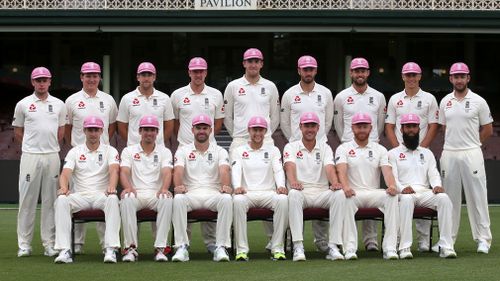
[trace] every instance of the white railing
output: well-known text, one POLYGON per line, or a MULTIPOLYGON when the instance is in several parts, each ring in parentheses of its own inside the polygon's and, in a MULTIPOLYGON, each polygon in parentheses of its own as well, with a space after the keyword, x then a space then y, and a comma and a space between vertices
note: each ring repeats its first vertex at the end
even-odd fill
MULTIPOLYGON (((448 10, 500 11, 500 0, 257 0, 258 10, 448 10)), ((39 9, 50 10, 194 10, 194 0, 0 0, 0 10, 35 10, 39 9)))

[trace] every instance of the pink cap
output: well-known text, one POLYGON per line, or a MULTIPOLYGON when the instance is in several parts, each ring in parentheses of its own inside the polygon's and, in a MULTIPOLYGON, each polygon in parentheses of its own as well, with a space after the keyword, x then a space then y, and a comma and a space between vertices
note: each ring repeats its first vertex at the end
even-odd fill
POLYGON ((401 117, 400 124, 420 124, 420 120, 419 116, 415 114, 410 113, 408 114, 403 114, 401 117))
POLYGON ((141 128, 145 127, 154 128, 160 129, 160 125, 158 119, 155 115, 144 115, 140 120, 140 122, 139 127, 141 128))
POLYGON ((149 72, 155 74, 156 74, 156 69, 154 65, 152 63, 148 62, 143 62, 138 66, 137 73, 138 74, 145 72, 149 72))
POLYGON ((265 128, 267 129, 268 125, 267 126, 267 122, 264 117, 258 116, 254 116, 252 117, 251 117, 248 123, 248 128, 252 128, 256 127, 265 128))
POLYGON ((317 68, 317 62, 315 58, 311 56, 307 55, 303 56, 298 59, 298 68, 306 68, 308 67, 313 68, 317 68))
POLYGON ((300 124, 311 123, 321 124, 319 118, 317 114, 313 112, 304 112, 300 117, 300 124))
POLYGON ((262 52, 258 49, 254 48, 250 48, 245 51, 243 56, 243 60, 246 60, 256 58, 262 60, 263 60, 263 56, 262 52))
POLYGON ((352 122, 350 122, 354 125, 355 124, 365 123, 370 124, 372 123, 372 119, 371 116, 365 113, 356 113, 352 118, 352 122))
POLYGON ((205 70, 209 68, 205 59, 201 57, 195 57, 190 60, 188 67, 189 70, 205 70))
POLYGON ((460 62, 457 62, 452 65, 450 69, 450 75, 457 74, 470 74, 468 66, 464 63, 460 62))
POLYGON ((100 64, 98 64, 94 62, 87 62, 83 64, 81 68, 81 73, 101 73, 101 69, 99 65, 100 64))
POLYGON ((364 68, 369 69, 369 65, 368 61, 364 58, 358 57, 360 58, 354 58, 351 62, 350 68, 351 70, 360 68, 364 68))
POLYGON ((99 117, 95 116, 87 116, 84 120, 83 127, 86 128, 103 128, 104 126, 103 122, 99 117))
POLYGON ((38 67, 34 68, 31 74, 31 79, 44 78, 50 78, 52 77, 50 72, 47 68, 43 67, 38 67))
POLYGON ((199 124, 205 124, 211 126, 212 126, 212 121, 210 116, 202 113, 194 117, 192 121, 192 126, 195 126, 199 124))
POLYGON ((406 74, 411 73, 421 74, 422 72, 420 67, 417 63, 411 62, 407 62, 409 63, 404 64, 402 68, 402 74, 406 74))

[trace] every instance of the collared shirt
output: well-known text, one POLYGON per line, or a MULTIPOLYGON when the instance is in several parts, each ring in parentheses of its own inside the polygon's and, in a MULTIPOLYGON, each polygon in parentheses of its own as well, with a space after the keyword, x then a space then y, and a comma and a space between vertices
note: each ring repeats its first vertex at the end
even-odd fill
POLYGON ((234 188, 243 187, 250 191, 263 191, 274 190, 278 187, 285 187, 285 177, 282 164, 280 151, 275 145, 265 144, 259 149, 255 150, 248 144, 236 148, 234 155, 235 155, 232 164, 232 183, 234 188))
POLYGON ((155 115, 158 119, 160 127, 156 141, 156 143, 164 145, 163 126, 163 121, 173 120, 174 116, 170 99, 166 94, 155 89, 154 90, 152 95, 148 97, 140 93, 139 88, 138 88, 133 91, 128 93, 122 97, 119 108, 118 115, 116 119, 118 122, 128 123, 128 128, 127 145, 130 145, 139 143, 141 139, 139 132, 139 124, 142 117, 146 115, 155 115))
MULTIPOLYGON (((189 84, 174 91, 171 96, 171 100, 175 119, 179 120, 180 125, 177 139, 180 145, 186 145, 194 141, 194 137, 191 130, 192 126, 192 120, 197 114, 204 113, 211 116, 213 124, 215 119, 220 119, 224 118, 224 107, 222 93, 216 89, 205 85, 201 93, 196 95, 192 90, 189 84)), ((213 130, 210 136, 210 142, 216 143, 213 130)))
POLYGON ((312 151, 310 151, 306 148, 301 140, 289 143, 285 146, 283 155, 284 163, 290 162, 295 163, 297 180, 302 183, 304 188, 320 188, 324 189, 329 187, 329 182, 327 178, 325 167, 328 165, 334 165, 333 150, 324 142, 316 142, 316 144, 312 151))
POLYGON ((410 186, 416 191, 421 191, 438 186, 442 186, 440 175, 437 169, 435 157, 430 150, 419 146, 416 150, 410 150, 402 144, 399 146, 388 151, 389 163, 391 164, 393 173, 399 190, 403 190, 405 187, 410 186))
POLYGON ((95 192, 103 192, 108 189, 109 181, 109 166, 114 164, 119 165, 120 158, 116 149, 110 145, 102 144, 94 151, 90 151, 85 143, 74 147, 68 152, 68 153, 65 159, 63 168, 67 168, 72 170, 72 179, 74 183, 74 188, 75 192, 86 192, 90 193, 95 192))
POLYGON ((83 131, 83 122, 86 117, 91 115, 100 117, 104 124, 103 132, 100 141, 105 144, 109 144, 109 137, 108 130, 109 124, 112 124, 116 122, 117 110, 117 106, 115 101, 112 96, 99 90, 94 97, 89 96, 82 88, 82 90, 68 97, 65 102, 68 115, 68 120, 67 124, 72 125, 71 140, 71 145, 74 146, 85 143, 85 135, 83 131))
POLYGON ((131 171, 131 182, 136 190, 149 190, 158 191, 161 187, 163 183, 163 179, 162 168, 173 168, 173 161, 171 151, 162 144, 157 144, 152 152, 148 154, 144 151, 140 143, 124 148, 121 155, 121 167, 128 167, 131 171))
POLYGON ((370 134, 370 141, 379 142, 379 135, 383 132, 384 126, 386 103, 384 95, 378 91, 368 86, 364 93, 358 93, 352 86, 336 94, 334 101, 334 123, 335 129, 340 140, 344 143, 353 140, 353 135, 351 125, 351 120, 354 114, 361 112, 371 115, 372 120, 372 130, 370 134))
POLYGON ((218 190, 221 185, 219 171, 219 167, 225 165, 230 166, 228 153, 225 149, 215 144, 211 143, 207 151, 201 152, 196 149, 193 142, 185 146, 179 147, 175 154, 174 161, 174 166, 180 166, 184 167, 184 174, 183 183, 189 191, 204 189, 209 189, 218 190))
POLYGON ((346 163, 348 167, 347 169, 348 179, 351 188, 355 190, 364 189, 380 189, 380 182, 381 166, 390 166, 388 159, 388 153, 385 147, 375 142, 370 141, 365 147, 361 147, 353 140, 342 144, 336 149, 336 156, 335 160, 336 164, 346 163))
POLYGON ((403 143, 400 120, 402 115, 411 113, 419 116, 420 120, 420 142, 425 138, 428 129, 428 125, 434 123, 438 123, 439 115, 439 110, 436 99, 433 95, 420 89, 415 96, 412 97, 408 96, 404 90, 395 94, 391 97, 387 106, 387 113, 385 123, 395 124, 395 133, 399 143, 403 143))
POLYGON ((22 152, 39 154, 44 153, 55 153, 60 151, 58 139, 58 131, 59 127, 64 126, 67 118, 66 109, 63 102, 49 94, 46 100, 40 100, 34 93, 24 98, 16 104, 13 119, 12 126, 24 128, 24 132, 22 144, 22 152))
POLYGON ((250 118, 257 115, 265 118, 269 125, 267 130, 266 137, 270 137, 279 125, 280 114, 279 97, 278 91, 274 83, 262 77, 253 85, 244 77, 232 81, 228 84, 224 92, 225 114, 224 125, 233 138, 249 138, 247 127, 250 118))
POLYGON ((484 99, 470 90, 469 89, 467 95, 460 101, 455 97, 453 92, 444 97, 440 103, 439 124, 446 125, 444 150, 462 150, 476 148, 481 146, 479 130, 481 126, 492 123, 493 119, 488 105, 484 99))
POLYGON ((316 139, 319 141, 327 142, 327 135, 331 128, 333 120, 333 113, 332 109, 333 105, 333 97, 331 91, 325 87, 317 83, 316 82, 313 89, 310 93, 305 93, 299 83, 286 91, 282 98, 281 104, 280 127, 286 138, 291 142, 301 140, 302 136, 299 125, 300 123, 300 116, 306 112, 313 112, 317 113, 320 120, 320 127, 316 139))

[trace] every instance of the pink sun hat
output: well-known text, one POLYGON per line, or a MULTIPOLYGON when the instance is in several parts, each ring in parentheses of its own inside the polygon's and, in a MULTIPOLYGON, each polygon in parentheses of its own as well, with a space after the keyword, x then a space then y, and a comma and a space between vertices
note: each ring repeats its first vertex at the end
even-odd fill
POLYGON ((211 117, 206 114, 200 114, 196 116, 195 116, 192 121, 192 126, 195 126, 201 124, 205 124, 211 126, 212 126, 212 122, 211 117))
POLYGON ((363 123, 367 124, 371 124, 372 123, 372 119, 371 116, 365 113, 356 113, 352 118, 352 125, 363 123))
POLYGON ((103 120, 96 116, 87 116, 84 120, 83 127, 86 128, 103 128, 104 126, 103 120))
POLYGON ((31 79, 44 78, 51 78, 52 76, 50 72, 47 68, 43 67, 38 67, 34 68, 31 74, 31 79))

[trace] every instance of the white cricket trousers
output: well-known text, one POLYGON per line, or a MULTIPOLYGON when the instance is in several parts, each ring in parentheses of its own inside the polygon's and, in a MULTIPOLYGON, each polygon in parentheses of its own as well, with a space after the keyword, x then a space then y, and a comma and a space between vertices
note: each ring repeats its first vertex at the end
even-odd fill
POLYGON ((208 209, 212 211, 218 212, 216 227, 216 246, 223 246, 229 248, 231 247, 231 242, 230 231, 233 214, 233 204, 231 195, 218 192, 219 191, 203 189, 197 192, 192 191, 184 194, 175 194, 173 201, 173 215, 172 220, 174 228, 175 244, 176 248, 182 245, 189 245, 189 240, 187 232, 187 213, 193 210, 200 209, 208 209))
POLYGON ((58 184, 60 168, 60 159, 58 153, 38 154, 26 153, 22 153, 20 162, 19 183, 19 208, 17 222, 18 247, 21 249, 31 249, 31 243, 33 238, 34 226, 39 195, 41 194, 41 237, 42 243, 45 248, 53 246, 55 237, 54 208, 54 202, 56 198, 56 192, 58 188, 58 184))
POLYGON ((271 252, 284 252, 284 237, 288 224, 288 196, 283 194, 278 194, 273 190, 268 191, 250 191, 245 194, 233 195, 233 223, 235 235, 236 253, 248 253, 249 251, 247 232, 247 213, 250 208, 265 208, 273 210, 273 231, 271 241, 271 252))
POLYGON ((306 188, 301 191, 293 189, 290 189, 288 194, 289 204, 289 221, 292 238, 292 242, 303 242, 303 209, 308 208, 322 208, 329 209, 329 246, 342 245, 343 241, 342 237, 344 220, 344 215, 346 198, 343 190, 332 191, 328 188, 306 188))
POLYGON ((133 193, 127 194, 120 202, 120 207, 122 222, 122 226, 124 237, 124 246, 128 248, 133 245, 138 248, 138 237, 137 212, 142 209, 151 209, 157 212, 156 227, 156 235, 154 245, 155 248, 165 248, 167 244, 168 234, 170 230, 170 226, 172 221, 172 214, 173 198, 168 198, 164 195, 159 199, 156 195, 157 192, 153 190, 137 190, 137 199, 133 193))
POLYGON ((343 239, 344 239, 344 251, 352 250, 357 252, 358 240, 358 236, 355 215, 359 208, 379 208, 384 214, 385 231, 382 246, 384 252, 389 251, 396 251, 399 207, 398 206, 398 196, 390 196, 384 189, 364 190, 360 190, 358 189, 355 196, 347 198, 345 205, 345 215, 343 239))
POLYGON ((490 221, 488 208, 486 176, 483 155, 480 147, 473 149, 458 151, 452 151, 444 150, 440 160, 441 174, 443 185, 453 204, 452 221, 452 236, 454 241, 456 240, 460 223, 461 206, 462 196, 462 185, 464 191, 470 225, 473 238, 476 242, 485 242, 491 246, 492 237, 490 227, 490 221))
POLYGON ((72 213, 87 209, 100 209, 104 211, 105 215, 105 226, 104 247, 120 248, 120 222, 119 201, 117 195, 111 195, 107 196, 102 192, 94 192, 90 193, 73 193, 67 196, 63 195, 58 196, 55 203, 56 237, 55 250, 71 249, 71 223, 72 213))
POLYGON ((400 239, 399 250, 411 247, 413 238, 412 237, 412 223, 414 210, 415 206, 429 208, 438 211, 438 221, 440 238, 438 244, 441 248, 452 249, 454 244, 451 233, 452 225, 452 205, 451 201, 446 193, 434 194, 431 189, 424 191, 418 191, 412 194, 399 194, 399 219, 400 239))

